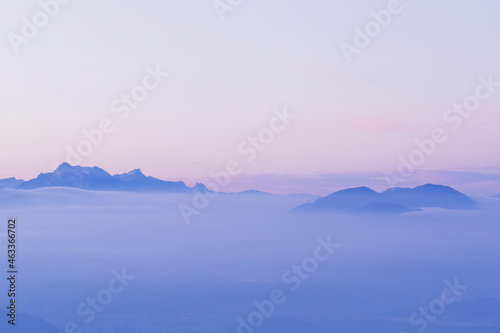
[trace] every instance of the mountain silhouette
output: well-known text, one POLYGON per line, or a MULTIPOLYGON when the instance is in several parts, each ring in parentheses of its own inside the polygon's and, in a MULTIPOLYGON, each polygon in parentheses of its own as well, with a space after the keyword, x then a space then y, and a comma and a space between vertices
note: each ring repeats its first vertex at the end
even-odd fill
MULTIPOLYGON (((449 209, 476 209, 476 203, 467 196, 447 186, 428 184, 414 188, 392 188, 380 193, 366 187, 351 188, 342 190, 295 208, 292 212, 323 211, 332 211, 404 213, 414 211, 426 207, 433 207, 449 209)), ((204 184, 198 183, 193 187, 189 187, 183 182, 164 181, 153 177, 144 175, 140 169, 135 169, 127 173, 112 175, 97 166, 91 167, 73 166, 67 163, 61 163, 54 172, 46 173, 40 173, 36 178, 26 181, 10 178, 0 180, 0 187, 27 190, 51 187, 66 187, 87 190, 108 191, 143 192, 171 192, 175 193, 198 192, 207 193, 212 191, 208 190, 204 184)), ((245 195, 272 196, 270 193, 252 190, 232 194, 245 195)), ((309 197, 308 201, 318 198, 311 195, 301 195, 309 197)))
POLYGON ((0 188, 16 188, 24 182, 24 180, 19 180, 13 177, 9 178, 3 179, 0 180, 0 188))
POLYGON ((379 202, 380 194, 367 187, 359 187, 339 191, 319 199, 312 203, 305 204, 296 208, 297 211, 310 211, 308 210, 319 211, 344 210, 355 210, 360 209, 369 204, 379 202))
POLYGON ((151 177, 146 176, 138 169, 136 169, 124 174, 111 175, 104 170, 98 167, 90 167, 72 166, 67 163, 62 163, 54 172, 48 173, 41 173, 34 179, 20 183, 16 188, 19 189, 35 189, 49 187, 68 187, 89 190, 123 191, 146 192, 187 192, 193 190, 186 186, 184 182, 175 182, 165 181, 151 177))
POLYGON ((380 193, 366 187, 361 187, 342 190, 321 198, 314 202, 302 205, 292 210, 293 213, 302 212, 326 212, 330 211, 349 212, 372 212, 397 214, 409 212, 425 208, 435 207, 437 208, 465 210, 476 209, 476 203, 469 197, 447 186, 429 184, 413 188, 392 188, 380 193))
POLYGON ((439 185, 428 184, 422 186, 416 187, 412 189, 408 188, 392 188, 382 192, 382 195, 386 197, 389 202, 414 207, 434 207, 450 209, 476 209, 476 203, 469 197, 450 187, 439 185))

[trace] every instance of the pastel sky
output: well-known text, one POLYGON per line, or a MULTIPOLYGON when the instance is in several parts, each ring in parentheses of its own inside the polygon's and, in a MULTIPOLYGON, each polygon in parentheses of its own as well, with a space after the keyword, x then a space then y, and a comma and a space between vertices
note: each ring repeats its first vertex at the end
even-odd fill
MULTIPOLYGON (((500 82, 499 1, 401 1, 401 12, 348 63, 340 48, 342 42, 353 44, 356 26, 362 28, 373 19, 371 12, 387 8, 390 1, 301 0, 243 1, 220 21, 212 0, 198 1, 177 0, 121 1, 71 0, 44 27, 15 53, 9 39, 9 33, 21 34, 24 17, 30 18, 41 9, 37 1, 3 1, 0 5, 0 100, 1 178, 13 176, 26 179, 53 170, 54 165, 66 161, 68 146, 75 148, 85 137, 82 131, 97 128, 102 119, 109 118, 115 126, 80 164, 92 166, 97 165, 113 173, 122 173, 137 168, 158 178, 194 182, 208 180, 210 172, 222 171, 229 160, 241 161, 242 171, 235 189, 269 187, 269 174, 274 179, 299 179, 348 174, 382 175, 387 172, 396 173, 402 156, 409 156, 416 148, 415 141, 430 138, 434 128, 443 128, 449 137, 417 170, 437 173, 446 171, 500 174, 500 86, 455 130, 442 119, 445 111, 474 94, 482 76, 500 82), (142 83, 147 69, 159 67, 170 75, 124 119, 112 111, 113 102, 142 83), (284 109, 296 116, 250 163, 237 149, 243 142, 269 125, 275 109, 284 109)), ((324 183, 323 178, 306 189, 310 192, 323 193, 324 183)), ((486 185, 473 187, 475 192, 496 192, 486 185)), ((278 192, 296 192, 303 188, 298 185, 278 192)), ((340 183, 333 177, 329 189, 340 183)), ((420 180, 439 182, 434 176, 420 180)))

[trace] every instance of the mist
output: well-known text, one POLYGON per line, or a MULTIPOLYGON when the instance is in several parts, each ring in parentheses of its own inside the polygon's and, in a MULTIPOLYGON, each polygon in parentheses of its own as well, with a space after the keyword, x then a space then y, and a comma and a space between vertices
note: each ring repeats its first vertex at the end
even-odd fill
MULTIPOLYGON (((49 188, 26 191, 0 189, 2 214, 8 206, 12 217, 18 218, 19 276, 19 312, 41 320, 50 325, 46 332, 92 332, 400 332, 494 332, 500 324, 500 302, 498 252, 500 200, 482 197, 474 198, 480 209, 473 211, 455 211, 433 208, 401 215, 375 214, 291 214, 292 209, 311 199, 304 196, 277 196, 259 193, 239 194, 220 194, 186 224, 179 210, 179 204, 192 202, 193 194, 102 192, 63 188, 49 188), (98 293, 107 289, 111 279, 123 273, 130 278, 120 293, 98 293), (87 304, 88 297, 107 301, 106 296, 113 295, 109 304, 97 304, 98 311, 87 304), (448 285, 456 286, 456 291, 446 291, 454 301, 449 304, 438 301, 448 285), (436 307, 426 317, 418 312, 430 306, 436 307)), ((4 238, 1 247, 7 247, 4 238)))

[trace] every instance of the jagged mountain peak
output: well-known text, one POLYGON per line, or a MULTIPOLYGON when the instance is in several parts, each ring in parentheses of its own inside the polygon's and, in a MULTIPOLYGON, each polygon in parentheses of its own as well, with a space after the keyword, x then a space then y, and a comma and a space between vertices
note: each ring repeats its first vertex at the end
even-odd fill
POLYGON ((92 167, 73 166, 68 163, 65 162, 58 166, 56 170, 52 173, 57 174, 66 174, 70 173, 74 174, 101 175, 110 175, 109 173, 102 169, 96 166, 92 167))
POLYGON ((145 178, 146 176, 142 173, 141 169, 135 169, 133 170, 132 170, 127 173, 122 174, 114 175, 114 177, 127 178, 131 179, 132 178, 145 178))
POLYGON ((141 169, 137 168, 139 169, 137 169, 132 170, 126 174, 130 175, 139 176, 144 176, 144 175, 141 170, 141 169))
POLYGON ((182 182, 175 182, 165 181, 151 177, 146 177, 139 168, 126 173, 113 176, 106 171, 98 167, 77 166, 73 166, 68 163, 63 163, 50 173, 42 173, 35 178, 21 184, 16 188, 23 189, 34 189, 48 187, 69 187, 90 190, 136 191, 141 192, 184 192, 192 190, 182 182))

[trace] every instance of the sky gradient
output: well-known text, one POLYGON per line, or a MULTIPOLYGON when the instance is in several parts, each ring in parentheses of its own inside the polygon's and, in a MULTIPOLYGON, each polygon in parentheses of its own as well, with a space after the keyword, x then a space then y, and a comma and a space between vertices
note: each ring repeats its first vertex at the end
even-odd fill
POLYGON ((389 1, 316 1, 313 5, 299 0, 244 1, 220 21, 211 1, 106 1, 72 1, 63 7, 34 38, 14 52, 7 36, 11 33, 21 34, 24 16, 30 18, 41 8, 36 1, 5 2, 0 5, 0 35, 5 36, 0 44, 0 102, 1 178, 13 176, 25 179, 53 170, 54 166, 66 160, 68 146, 75 148, 85 137, 82 131, 96 129, 103 119, 110 119, 115 127, 82 161, 82 165, 99 166, 115 174, 138 168, 155 177, 192 183, 209 179, 209 173, 221 171, 231 159, 241 161, 242 173, 230 189, 269 188, 271 179, 281 179, 274 187, 276 192, 297 192, 303 189, 300 185, 279 189, 284 179, 312 179, 307 192, 322 194, 346 182, 332 176, 324 190, 325 175, 362 175, 366 181, 387 173, 396 173, 402 156, 407 156, 416 149, 415 141, 428 139, 435 128, 446 128, 449 138, 417 168, 425 172, 408 183, 439 181, 438 172, 471 172, 490 175, 478 185, 467 185, 473 193, 498 194, 491 185, 500 170, 498 151, 500 140, 500 88, 487 99, 454 131, 442 120, 446 110, 474 94, 480 78, 491 76, 500 83, 500 53, 498 15, 500 4, 492 1, 479 4, 463 0, 444 3, 425 1, 401 1, 402 13, 393 16, 390 24, 348 63, 339 47, 342 42, 353 43, 356 27, 362 28, 373 19, 371 12, 387 8, 389 1), (170 74, 124 119, 112 107, 113 103, 142 83, 148 68, 158 68, 170 74), (285 108, 296 117, 249 161, 237 150, 243 143, 269 125, 275 114, 272 110, 285 108))

